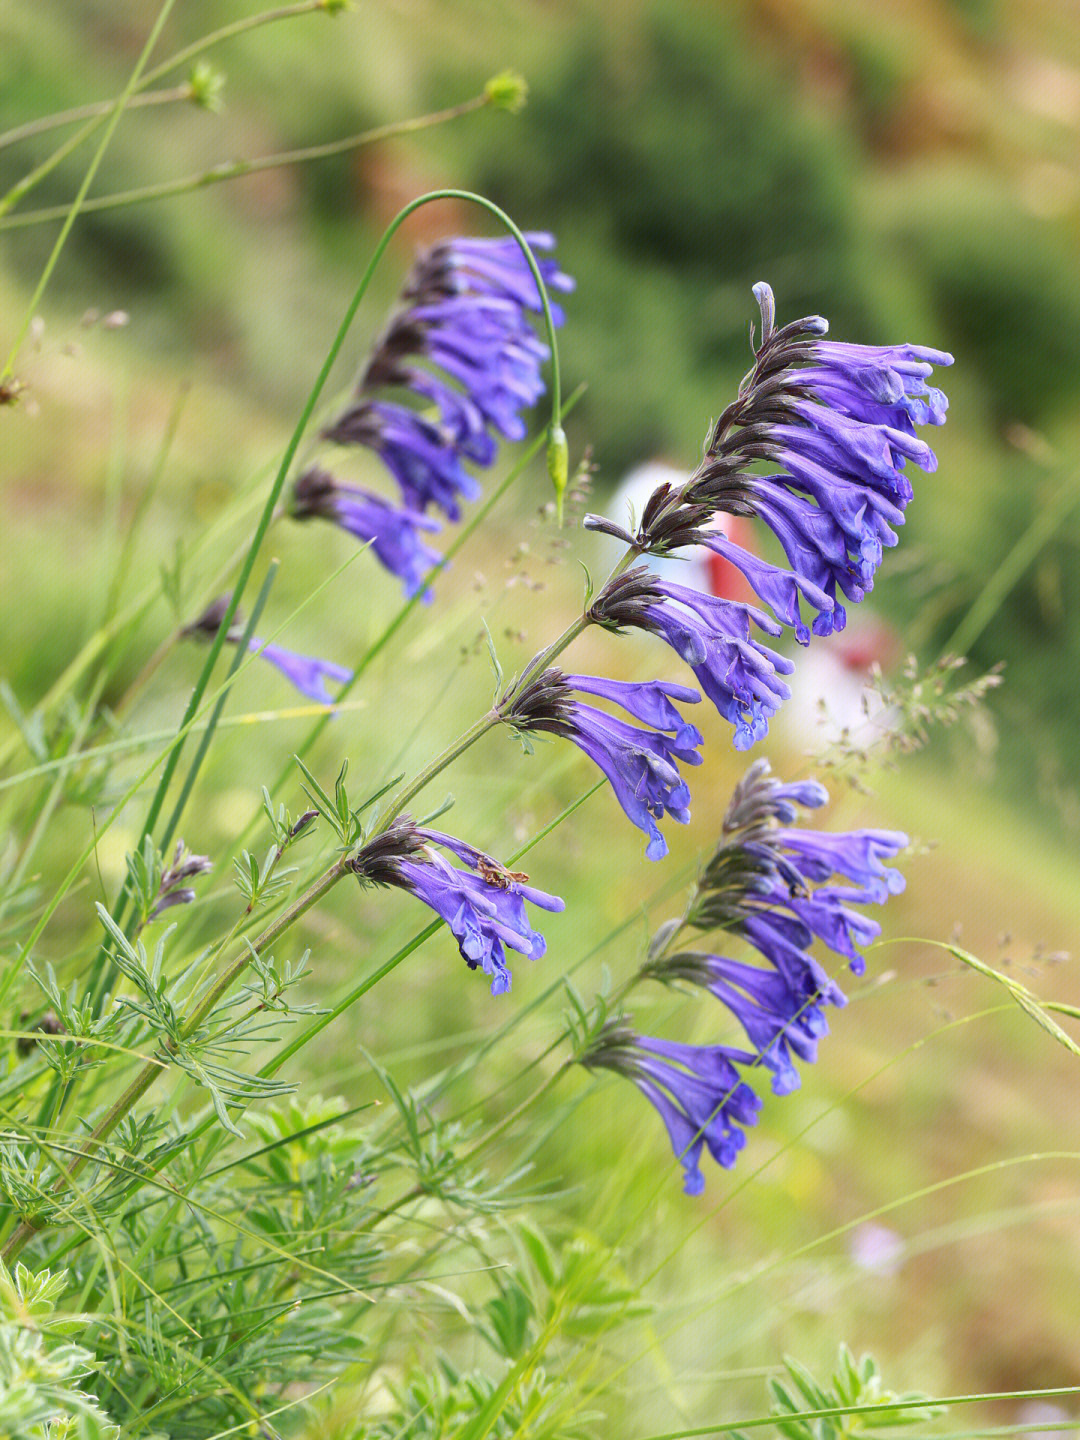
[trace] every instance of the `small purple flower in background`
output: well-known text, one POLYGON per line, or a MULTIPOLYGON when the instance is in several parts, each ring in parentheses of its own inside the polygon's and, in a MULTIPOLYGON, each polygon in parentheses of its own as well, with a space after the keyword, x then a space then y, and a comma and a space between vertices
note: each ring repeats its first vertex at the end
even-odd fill
POLYGON ((908 843, 898 832, 860 831, 837 835, 795 828, 799 809, 818 809, 829 797, 816 780, 785 784, 770 777, 768 763, 757 761, 734 790, 719 846, 700 876, 684 916, 660 928, 638 978, 704 989, 727 1008, 748 1038, 749 1050, 681 1045, 636 1037, 619 1020, 605 1027, 596 1046, 587 1048, 580 1062, 614 1070, 633 1079, 661 1113, 686 1174, 687 1193, 699 1193, 703 1183, 696 1163, 704 1143, 721 1165, 730 1166, 745 1137, 737 1126, 752 1123, 761 1102, 747 1084, 756 1069, 771 1071, 773 1093, 783 1097, 800 1087, 797 1062, 814 1063, 819 1041, 828 1033, 825 1006, 844 1007, 847 999, 824 966, 809 951, 820 939, 859 975, 866 967, 857 947, 874 941, 881 928, 850 905, 881 902, 903 887, 902 875, 883 864, 908 843), (685 930, 724 931, 748 943, 767 962, 763 965, 676 945, 676 937, 685 930), (855 884, 836 888, 824 884, 838 873, 855 884))
MULTIPOLYGON (((302 655, 252 637, 248 643, 248 648, 276 667, 301 692, 319 703, 330 706, 336 702, 327 687, 327 680, 342 685, 352 680, 353 672, 332 662, 302 655)), ((184 628, 183 635, 210 639, 216 634, 228 605, 228 597, 219 597, 193 622, 184 628)), ((243 642, 243 621, 238 610, 226 638, 231 645, 243 642)))
POLYGON ((179 840, 176 846, 172 862, 167 868, 163 869, 158 889, 158 898, 146 917, 146 923, 153 921, 167 910, 177 905, 191 903, 196 897, 196 891, 185 883, 198 875, 206 873, 214 867, 209 857, 187 853, 183 840, 179 840))
MULTIPOLYGON (((895 545, 904 510, 914 491, 905 470, 909 459, 929 473, 937 467, 933 451, 915 435, 915 424, 943 424, 947 403, 943 393, 927 384, 935 366, 953 363, 949 354, 925 346, 860 346, 824 340, 828 322, 814 316, 775 329, 773 292, 764 283, 753 288, 762 313, 762 337, 753 368, 714 428, 703 462, 684 485, 661 484, 647 503, 636 536, 600 516, 586 516, 585 526, 622 538, 643 554, 665 555, 688 546, 704 546, 734 565, 782 624, 792 627, 799 644, 843 628, 847 615, 840 597, 857 604, 871 590, 884 549, 895 545), (779 539, 790 569, 761 559, 710 526, 720 512, 762 519, 779 539), (753 470, 761 461, 778 467, 776 473, 761 475, 753 470), (803 617, 802 604, 815 613, 811 625, 803 617)), ((699 634, 679 653, 707 651, 691 662, 717 677, 710 681, 697 669, 703 688, 735 726, 735 747, 744 749, 765 735, 768 717, 786 695, 774 654, 750 639, 749 621, 774 634, 754 608, 712 601, 727 608, 697 611, 721 646, 714 657, 699 634)), ((626 574, 605 587, 592 612, 604 624, 639 624, 680 648, 668 632, 680 623, 662 613, 614 622, 611 612, 623 598, 611 593, 629 580, 626 574)), ((659 582, 652 589, 685 606, 686 593, 673 597, 659 582)))
POLYGON ((273 644, 268 644, 253 636, 248 645, 250 651, 259 653, 262 658, 274 666, 303 694, 323 705, 332 706, 336 700, 327 687, 327 680, 342 685, 351 680, 353 672, 346 668, 328 661, 292 652, 273 644))
POLYGON ((469 968, 480 968, 491 980, 492 995, 508 992, 511 982, 504 945, 534 959, 540 958, 546 951, 545 938, 530 926, 524 902, 554 913, 565 909, 563 900, 526 884, 527 876, 507 870, 491 856, 443 832, 416 827, 407 817, 399 817, 388 829, 359 850, 349 866, 362 882, 403 887, 436 912, 448 925, 469 968), (449 863, 433 846, 449 850, 468 867, 465 871, 449 863))
POLYGON ((849 1252, 854 1265, 887 1278, 894 1276, 900 1269, 904 1261, 905 1242, 900 1234, 888 1227, 872 1222, 864 1222, 850 1235, 849 1252))
POLYGON ((715 1162, 730 1169, 745 1144, 745 1128, 755 1124, 762 1103, 757 1095, 741 1080, 736 1065, 753 1063, 754 1055, 722 1046, 691 1046, 638 1035, 621 1021, 609 1022, 579 1060, 588 1069, 608 1069, 633 1081, 658 1111, 665 1124, 675 1156, 683 1166, 685 1194, 700 1195, 705 1186, 698 1162, 706 1145, 715 1162))
MULTIPOLYGON (((377 560, 404 581, 407 595, 415 595, 439 555, 421 542, 417 532, 439 528, 424 512, 433 507, 455 522, 461 518, 461 502, 479 499, 481 487, 464 463, 487 468, 496 460, 499 436, 518 441, 527 433, 523 415, 544 393, 542 369, 550 354, 535 332, 531 317, 542 308, 536 283, 516 240, 462 238, 443 241, 419 256, 402 292, 407 307, 394 317, 379 341, 359 384, 353 403, 325 428, 323 437, 343 447, 361 446, 375 452, 400 488, 401 508, 320 471, 307 471, 296 483, 290 509, 296 519, 321 516, 371 544, 377 560)), ((574 283, 551 258, 537 258, 545 285, 551 290, 570 291, 574 283)), ((534 252, 553 249, 554 238, 539 232, 525 236, 534 252)), ((553 323, 562 324, 562 310, 552 305, 553 323)))
POLYGON ((522 688, 503 717, 520 732, 547 731, 570 740, 588 755, 608 779, 619 803, 632 822, 649 836, 646 857, 658 861, 668 853, 667 844, 655 822, 666 814, 683 825, 689 821, 690 794, 677 764, 700 764, 701 733, 686 721, 671 702, 698 703, 701 695, 691 688, 662 682, 624 682, 577 675, 567 675, 551 668, 522 688), (575 691, 606 699, 656 729, 637 727, 572 697, 575 691))
MULTIPOLYGON (((424 542, 420 535, 440 532, 441 527, 438 521, 415 510, 396 508, 384 499, 357 486, 340 482, 323 470, 313 467, 299 477, 294 489, 292 514, 299 519, 317 516, 331 520, 359 540, 370 544, 381 565, 403 580, 406 595, 411 597, 420 591, 424 578, 442 559, 440 553, 424 542)), ((429 588, 422 596, 426 604, 434 597, 429 588)))

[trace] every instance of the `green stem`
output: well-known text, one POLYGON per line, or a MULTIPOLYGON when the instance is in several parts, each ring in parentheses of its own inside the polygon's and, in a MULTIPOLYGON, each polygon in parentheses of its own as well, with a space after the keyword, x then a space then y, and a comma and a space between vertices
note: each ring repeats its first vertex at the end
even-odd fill
MULTIPOLYGON (((45 116, 0 134, 0 149, 68 124, 75 124, 89 120, 100 120, 108 115, 117 101, 113 98, 45 116)), ((148 83, 145 77, 129 100, 126 108, 130 110, 169 103, 191 98, 191 87, 189 83, 157 91, 143 91, 142 86, 148 83)))
MULTIPOLYGON (((346 859, 342 856, 291 906, 252 942, 248 942, 225 970, 194 1011, 184 1027, 184 1039, 194 1033, 249 962, 253 954, 259 954, 270 945, 347 874, 346 859)), ((102 1117, 55 1188, 62 1189, 64 1183, 74 1179, 93 1157, 99 1145, 149 1089, 157 1077, 170 1067, 167 1058, 149 1060, 102 1117)), ((2 1257, 6 1263, 12 1261, 42 1226, 23 1220, 3 1248, 2 1257)))
MULTIPOLYGON (((93 198, 82 205, 83 213, 117 209, 192 192, 248 175, 335 156, 374 143, 454 120, 483 107, 490 102, 484 93, 451 107, 422 116, 383 125, 339 140, 260 157, 228 161, 195 174, 93 198)), ((18 229, 59 219, 66 213, 66 207, 55 206, 36 209, 0 221, 0 230, 18 229)))
MULTIPOLYGON (((86 172, 75 198, 66 212, 66 218, 29 304, 11 350, 0 373, 0 380, 12 375, 15 361, 68 236, 126 105, 133 93, 176 0, 164 0, 154 25, 125 87, 115 104, 106 125, 105 132, 86 172)), ((0 214, 4 207, 0 201, 0 214)))
POLYGON ((405 806, 436 777, 486 733, 501 721, 501 715, 493 708, 471 726, 454 742, 419 773, 393 800, 373 833, 381 833, 389 827, 391 821, 404 810, 405 806))
POLYGON ((282 7, 234 22, 189 45, 158 66, 143 75, 133 88, 118 99, 105 102, 105 114, 97 114, 38 166, 19 181, 15 187, 0 199, 0 215, 6 214, 21 198, 85 140, 97 131, 118 103, 126 107, 132 98, 177 67, 221 41, 269 23, 324 8, 323 0, 301 0, 301 3, 282 7))

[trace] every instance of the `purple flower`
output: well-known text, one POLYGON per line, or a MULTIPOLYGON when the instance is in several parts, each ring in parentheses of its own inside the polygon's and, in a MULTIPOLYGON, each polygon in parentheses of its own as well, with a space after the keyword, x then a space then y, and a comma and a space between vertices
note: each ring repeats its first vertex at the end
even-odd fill
MULTIPOLYGON (((499 436, 518 441, 527 433, 523 413, 544 394, 542 368, 550 354, 535 332, 532 316, 542 308, 536 283, 517 243, 511 239, 455 239, 442 242, 418 257, 402 294, 406 303, 379 340, 350 406, 327 427, 323 437, 344 446, 360 445, 375 452, 400 488, 404 509, 373 512, 374 497, 353 487, 337 486, 334 500, 315 507, 303 492, 305 476, 298 483, 291 512, 299 519, 318 513, 371 542, 377 559, 405 581, 408 594, 415 593, 435 554, 419 541, 416 530, 437 528, 419 519, 428 508, 440 509, 452 522, 461 519, 461 502, 477 500, 482 488, 464 464, 488 467, 496 460, 499 436), (356 498, 350 506, 342 500, 348 491, 356 498)), ((538 261, 547 288, 568 292, 574 284, 549 257, 538 261)), ((533 250, 550 250, 555 242, 548 234, 526 236, 533 250)), ((562 311, 552 306, 553 322, 562 323, 562 311)))
MULTIPOLYGON (((321 704, 332 705, 336 702, 327 688, 327 680, 339 684, 348 683, 353 677, 353 672, 335 663, 301 655, 252 636, 247 647, 279 669, 298 690, 321 704)), ((213 601, 197 619, 183 629, 182 634, 209 640, 217 633, 228 607, 229 596, 222 596, 213 601)), ((234 613, 234 622, 225 637, 229 643, 239 645, 243 640, 243 620, 239 610, 234 613)))
POLYGON ((359 877, 372 883, 396 885, 411 892, 445 921, 456 938, 462 955, 470 969, 480 968, 491 980, 491 993, 496 996, 509 990, 511 981, 504 945, 536 960, 546 952, 546 941, 529 923, 525 902, 554 913, 565 909, 562 899, 525 884, 526 877, 509 871, 483 852, 442 832, 418 828, 404 817, 358 852, 349 865, 359 877), (433 846, 449 850, 468 867, 465 871, 449 863, 433 846))
POLYGON ((792 1055, 808 1063, 816 1060, 818 1040, 829 1032, 816 992, 802 996, 792 989, 781 973, 717 956, 700 957, 708 979, 705 987, 730 1010, 743 1027, 761 1063, 773 1073, 772 1089, 776 1095, 785 1095, 799 1088, 801 1081, 792 1059, 792 1055))
POLYGON ((365 400, 345 412, 324 434, 344 445, 357 444, 366 445, 377 453, 398 483, 406 506, 421 512, 430 505, 441 509, 453 521, 461 520, 459 498, 469 501, 477 500, 482 492, 479 483, 463 469, 459 455, 443 434, 435 421, 404 405, 383 400, 365 400))
POLYGON ((150 923, 165 911, 177 905, 191 903, 196 897, 196 891, 185 883, 198 875, 206 873, 214 867, 209 857, 188 853, 183 841, 179 840, 176 846, 172 863, 163 869, 157 891, 157 898, 146 918, 146 923, 150 923))
POLYGON ((327 687, 328 680, 340 685, 352 680, 352 672, 346 668, 327 661, 302 655, 252 637, 248 648, 276 667, 302 693, 321 704, 332 705, 336 702, 327 687))
MULTIPOLYGON (((385 568, 403 580, 406 595, 411 597, 420 591, 425 576, 443 560, 441 554, 423 542, 420 534, 438 532, 441 528, 439 522, 415 510, 394 507, 384 499, 356 486, 339 482, 324 470, 312 468, 302 475, 295 485, 292 513, 296 519, 317 515, 331 520, 359 540, 368 543, 385 568)), ((422 597, 427 604, 434 596, 429 588, 422 597)))
POLYGON ((794 670, 792 662, 759 642, 753 634, 752 625, 770 635, 779 635, 782 628, 756 607, 712 597, 673 582, 656 579, 641 567, 627 572, 606 587, 590 611, 591 617, 609 628, 636 627, 658 636, 676 652, 692 669, 702 689, 724 719, 734 726, 734 747, 744 751, 767 733, 769 719, 791 692, 780 676, 794 670))
MULTIPOLYGON (((704 460, 683 487, 665 487, 647 507, 634 542, 641 552, 662 554, 689 545, 705 545, 737 567, 782 622, 793 627, 799 644, 843 628, 847 613, 840 597, 857 604, 871 590, 884 550, 895 545, 904 509, 914 493, 905 467, 910 460, 929 473, 937 467, 933 451, 915 435, 915 425, 943 423, 947 406, 944 394, 927 383, 935 365, 951 365, 952 355, 923 346, 861 346, 825 340, 828 323, 816 315, 775 329, 773 292, 764 284, 753 287, 762 311, 762 337, 753 368, 715 426, 704 460), (719 511, 760 517, 780 540, 790 570, 764 562, 708 527, 709 520, 719 511), (775 474, 756 474, 752 468, 761 460, 777 466, 775 474), (810 627, 802 618, 801 601, 817 612, 810 627)), ((610 529, 609 523, 589 517, 593 528, 610 529)))
MULTIPOLYGON (((797 1062, 814 1063, 819 1040, 829 1032, 823 1008, 846 1005, 846 997, 811 949, 817 939, 846 960, 854 973, 862 975, 866 963, 856 947, 875 940, 881 927, 850 906, 881 901, 903 886, 900 874, 883 866, 907 841, 896 832, 864 831, 833 835, 794 828, 798 808, 819 808, 828 795, 815 780, 784 784, 770 777, 767 762, 758 761, 737 786, 724 821, 724 837, 702 875, 684 917, 665 926, 655 940, 639 976, 704 989, 722 1003, 740 1024, 751 1046, 750 1053, 725 1052, 751 1070, 761 1066, 772 1073, 772 1092, 782 1097, 801 1084, 797 1062), (755 964, 697 950, 672 950, 676 935, 687 928, 704 932, 723 930, 747 942, 767 963, 755 964), (836 873, 856 882, 855 887, 825 885, 836 873)), ((674 1138, 682 1118, 668 1121, 674 1138)))
POLYGON ((884 903, 888 895, 903 892, 905 880, 901 872, 883 865, 883 860, 892 858, 909 844, 908 837, 901 832, 868 830, 838 834, 790 829, 778 829, 771 836, 772 844, 795 863, 806 880, 821 883, 828 881, 834 874, 840 874, 862 888, 856 892, 850 892, 848 898, 884 903))
POLYGON ((736 1065, 754 1062, 750 1053, 721 1046, 693 1046, 637 1035, 619 1021, 608 1026, 579 1061, 589 1069, 606 1068, 631 1079, 656 1108, 666 1126, 673 1151, 684 1169, 684 1193, 697 1196, 705 1189, 699 1158, 705 1146, 718 1164, 731 1169, 745 1143, 745 1128, 755 1124, 762 1101, 741 1079, 736 1065))
POLYGON ((650 837, 645 853, 650 860, 660 860, 669 850, 656 822, 666 814, 681 824, 689 822, 690 793, 678 770, 678 762, 700 765, 701 732, 685 721, 671 701, 699 702, 698 693, 685 687, 660 682, 630 683, 585 676, 565 676, 551 669, 526 686, 509 707, 506 719, 521 731, 545 730, 565 737, 581 748, 607 777, 622 808, 633 823, 650 837), (640 728, 571 697, 574 691, 598 696, 655 725, 656 729, 640 728))
MULTIPOLYGON (((406 290, 407 295, 429 292, 470 293, 508 300, 537 312, 542 308, 534 277, 515 238, 507 236, 494 238, 460 238, 440 242, 416 263, 412 288, 406 290)), ((536 256, 539 269, 547 289, 568 292, 574 289, 574 280, 560 271, 554 259, 536 256)), ((545 232, 526 232, 525 238, 532 252, 553 250, 556 242, 553 235, 545 232)), ((552 303, 553 320, 560 326, 565 318, 560 308, 552 303)))

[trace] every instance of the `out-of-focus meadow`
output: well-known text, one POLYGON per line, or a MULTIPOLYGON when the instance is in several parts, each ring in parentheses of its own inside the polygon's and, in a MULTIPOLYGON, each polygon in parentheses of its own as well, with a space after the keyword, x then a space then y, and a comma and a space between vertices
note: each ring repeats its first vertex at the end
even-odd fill
MULTIPOLYGON (((781 320, 823 313, 837 339, 937 345, 956 354, 936 475, 920 476, 901 540, 851 627, 889 626, 884 662, 897 683, 908 651, 924 669, 960 643, 971 679, 1004 661, 1003 685, 917 753, 864 776, 870 796, 836 778, 832 824, 897 826, 917 837, 905 894, 883 914, 886 936, 797 1095, 767 1108, 733 1175, 713 1171, 702 1200, 685 1199, 660 1125, 635 1094, 576 1075, 562 1084, 558 1125, 537 1136, 529 1185, 581 1228, 626 1246, 622 1261, 662 1308, 640 1331, 616 1433, 649 1433, 763 1410, 761 1373, 787 1351, 822 1369, 840 1340, 875 1351, 891 1384, 948 1394, 1080 1384, 1075 1302, 1080 1268, 1080 1062, 1054 1043, 995 986, 928 941, 954 941, 1048 997, 1077 1003, 1076 949, 1080 810, 1080 422, 1080 31, 1065 0, 894 0, 878 5, 812 0, 721 4, 366 0, 339 16, 311 13, 224 43, 207 58, 226 76, 220 112, 164 103, 123 117, 89 198, 210 171, 221 162, 310 147, 467 100, 507 66, 528 77, 529 102, 517 116, 489 109, 349 152, 78 218, 17 363, 22 403, 0 416, 0 573, 5 601, 0 673, 29 711, 104 618, 179 564, 179 610, 160 596, 111 662, 104 703, 118 704, 165 634, 212 596, 217 570, 243 538, 357 279, 382 228, 402 203, 438 185, 482 190, 526 228, 554 231, 562 267, 577 278, 561 340, 565 392, 588 385, 567 424, 573 461, 592 446, 594 510, 632 464, 657 455, 688 468, 747 365, 753 282, 770 280, 781 320), (122 328, 80 323, 87 310, 128 313, 122 328), (896 1233, 899 1249, 874 1252, 875 1225, 896 1233), (123 537, 145 501, 133 554, 123 537)), ((529 856, 534 882, 567 898, 539 964, 517 963, 512 997, 494 1002, 440 935, 332 1029, 301 1073, 353 1103, 378 1096, 365 1051, 417 1084, 511 1022, 486 1120, 521 1100, 561 1013, 541 992, 564 970, 590 994, 604 966, 624 975, 713 840, 741 759, 715 723, 695 782, 693 822, 656 867, 603 791, 529 856)), ((511 671, 570 619, 598 549, 580 530, 554 531, 539 459, 372 668, 307 763, 331 780, 343 755, 372 785, 420 765, 490 703, 484 620, 511 671)), ((0 15, 0 129, 119 93, 146 35, 147 8, 126 0, 17 0, 0 15)), ((210 856, 232 842, 310 722, 275 672, 255 666, 244 680, 182 833, 210 856)), ((543 744, 531 759, 495 734, 446 777, 458 830, 506 855, 593 782, 577 751, 543 744)), ((332 1001, 416 928, 416 910, 400 895, 338 893, 304 921, 318 993, 332 1001)), ((281 643, 351 664, 398 608, 396 584, 360 555, 288 626, 281 643)), ((20 216, 71 200, 89 160, 81 147, 0 222, 0 346, 6 353, 60 224, 19 225, 20 216)), ((419 214, 392 243, 335 378, 342 390, 422 241, 490 224, 461 204, 441 204, 419 214)), ((281 623, 356 547, 331 527, 278 525, 270 549, 282 561, 264 629, 281 623)), ((92 899, 114 892, 142 813, 133 805, 49 930, 44 952, 64 975, 65 931, 81 934, 92 899)), ((175 726, 202 655, 177 647, 122 716, 138 732, 175 726)), ((646 679, 662 660, 646 643, 589 634, 574 667, 646 679)), ((818 737, 809 703, 765 744, 775 770, 803 774, 818 737)), ((190 0, 169 20, 162 55, 255 8, 190 0)), ((711 1035, 702 1006, 666 994, 637 1017, 702 1042, 711 1035)), ((90 833, 91 809, 71 805, 69 826, 38 857, 44 876, 59 875, 90 833)), ((0 149, 0 192, 7 192, 67 131, 0 149)), ((2 796, 5 827, 18 822, 18 800, 2 796)), ((275 798, 303 806, 292 781, 275 798)))

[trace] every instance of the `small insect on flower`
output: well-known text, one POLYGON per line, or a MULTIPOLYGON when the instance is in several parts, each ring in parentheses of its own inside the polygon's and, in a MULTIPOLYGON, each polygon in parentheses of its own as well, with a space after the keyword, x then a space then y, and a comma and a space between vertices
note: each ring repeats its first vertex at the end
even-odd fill
POLYGON ((484 881, 501 889, 509 890, 513 883, 523 884, 528 882, 530 876, 526 873, 507 870, 496 862, 491 861, 489 857, 481 856, 477 862, 477 872, 484 881))
POLYGON ((545 938, 530 926, 524 902, 553 913, 564 910, 564 900, 527 885, 527 874, 510 871, 489 855, 449 834, 416 826, 408 816, 399 816, 387 829, 371 839, 353 857, 348 866, 363 884, 392 885, 408 890, 445 920, 457 940, 460 952, 470 969, 480 968, 490 977, 493 996, 508 992, 512 980, 503 945, 536 960, 546 952, 545 938), (465 871, 449 863, 439 851, 448 850, 468 867, 465 871))

